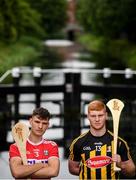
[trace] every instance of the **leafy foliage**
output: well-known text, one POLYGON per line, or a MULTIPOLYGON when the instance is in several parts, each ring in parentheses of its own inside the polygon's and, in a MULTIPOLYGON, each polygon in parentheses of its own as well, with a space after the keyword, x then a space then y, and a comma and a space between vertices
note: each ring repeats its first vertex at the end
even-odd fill
POLYGON ((39 24, 40 22, 40 14, 29 6, 29 5, 26 1, 22 0, 23 1, 17 0, 1 0, 0 3, 0 28, 0 39, 6 42, 11 42, 15 41, 23 35, 28 34, 28 35, 32 34, 31 35, 35 33, 35 35, 38 34, 40 35, 43 34, 43 31, 39 24))
POLYGON ((48 34, 48 38, 53 36, 62 30, 62 28, 64 28, 66 22, 67 16, 66 11, 67 5, 67 1, 65 0, 37 0, 39 1, 32 0, 28 0, 31 5, 31 7, 38 11, 41 15, 41 23, 46 33, 48 34))
POLYGON ((0 50, 1 48, 0 55, 0 74, 3 74, 6 70, 10 69, 15 66, 41 66, 42 68, 46 68, 51 67, 61 59, 56 52, 50 50, 43 45, 43 39, 48 38, 54 33, 59 33, 62 27, 64 27, 66 18, 66 0, 58 0, 54 1, 48 0, 40 0, 36 1, 28 0, 1 0, 0 3, 0 50))
POLYGON ((38 38, 24 36, 20 38, 20 40, 13 44, 11 45, 10 43, 9 45, 1 43, 0 46, 1 51, 0 52, 0 75, 1 75, 6 71, 16 66, 30 66, 32 67, 37 66, 43 68, 53 68, 56 63, 60 62, 61 58, 60 57, 55 51, 48 49, 45 45, 41 43, 41 40, 37 39, 38 38))
POLYGON ((126 67, 136 68, 135 57, 136 59, 136 48, 135 44, 136 40, 136 0, 113 0, 115 1, 109 0, 86 0, 86 4, 83 0, 78 0, 77 3, 78 7, 77 14, 78 19, 80 23, 84 28, 84 29, 89 35, 85 36, 82 40, 80 36, 80 41, 86 46, 88 43, 88 49, 90 49, 93 54, 92 61, 93 59, 100 68, 106 66, 119 69, 126 67))
POLYGON ((86 0, 86 3, 84 3, 84 0, 78 0, 78 7, 77 16, 82 25, 83 25, 88 32, 92 29, 92 32, 98 35, 101 35, 112 38, 119 38, 122 33, 126 33, 129 37, 129 32, 130 30, 132 34, 132 27, 134 28, 136 25, 136 14, 135 10, 136 6, 136 1, 134 0, 113 0, 115 1, 109 0, 86 0))
POLYGON ((130 43, 128 40, 124 39, 114 39, 116 40, 106 38, 102 36, 97 37, 99 36, 89 34, 85 34, 87 35, 81 36, 80 35, 79 42, 84 45, 87 50, 91 52, 91 61, 95 62, 97 67, 100 68, 109 67, 115 69, 123 69, 127 67, 134 69, 136 69, 136 48, 135 44, 130 43))

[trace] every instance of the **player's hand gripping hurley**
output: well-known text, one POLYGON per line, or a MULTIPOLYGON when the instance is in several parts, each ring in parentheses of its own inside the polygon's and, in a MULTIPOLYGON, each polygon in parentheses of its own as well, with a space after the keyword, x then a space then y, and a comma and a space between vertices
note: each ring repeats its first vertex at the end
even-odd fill
MULTIPOLYGON (((112 116, 113 120, 113 124, 114 140, 114 152, 112 153, 117 154, 117 145, 118 133, 119 125, 120 115, 122 110, 124 106, 124 104, 121 100, 117 99, 110 99, 112 100, 108 101, 107 105, 106 103, 107 107, 110 109, 112 116)), ((114 162, 114 171, 120 171, 121 169, 116 166, 116 162, 114 162)))
POLYGON ((20 153, 22 160, 24 165, 27 165, 26 149, 26 143, 29 133, 29 129, 27 125, 21 122, 19 122, 15 124, 12 129, 12 135, 16 143, 20 153))

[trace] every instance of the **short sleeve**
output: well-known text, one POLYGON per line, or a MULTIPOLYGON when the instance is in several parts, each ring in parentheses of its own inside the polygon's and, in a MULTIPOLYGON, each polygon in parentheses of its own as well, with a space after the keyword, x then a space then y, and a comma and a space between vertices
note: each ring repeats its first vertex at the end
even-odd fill
POLYGON ((51 148, 49 152, 49 158, 52 157, 58 157, 59 159, 59 155, 58 146, 55 142, 52 141, 51 143, 51 147, 49 148, 51 148))
POLYGON ((78 143, 72 143, 70 147, 70 152, 69 159, 74 161, 78 161, 79 162, 81 160, 79 146, 76 144, 78 143))
POLYGON ((129 152, 129 147, 126 141, 122 140, 119 142, 119 152, 118 152, 121 157, 121 158, 122 161, 126 161, 130 159, 131 159, 130 150, 129 152))
POLYGON ((12 144, 11 146, 10 144, 9 155, 10 158, 13 157, 19 156, 20 158, 20 154, 18 149, 16 145, 14 144, 12 144))

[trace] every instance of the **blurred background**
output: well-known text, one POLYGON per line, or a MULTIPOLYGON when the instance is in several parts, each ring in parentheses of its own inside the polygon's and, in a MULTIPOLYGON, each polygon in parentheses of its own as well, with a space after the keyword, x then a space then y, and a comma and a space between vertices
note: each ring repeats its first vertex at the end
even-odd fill
MULTIPOLYGON (((60 152, 61 166, 60 174, 56 179, 76 179, 78 178, 69 174, 67 164, 70 143, 76 137, 89 129, 89 123, 87 119, 87 106, 90 101, 94 99, 101 99, 106 103, 113 98, 118 98, 124 102, 125 106, 121 114, 119 129, 119 135, 127 141, 130 147, 135 164, 136 162, 136 155, 135 151, 136 147, 136 122, 135 118, 136 114, 136 22, 136 0, 116 0, 112 1, 108 0, 41 0, 36 1, 30 0, 1 0, 0 3, 0 170, 0 179, 12 179, 8 163, 8 149, 13 140, 11 133, 12 126, 18 121, 22 121, 29 125, 27 121, 35 107, 44 106, 50 111, 52 115, 50 127, 45 134, 45 138, 54 140, 58 143, 60 152)), ((109 117, 107 125, 109 129, 113 129, 112 118, 109 111, 109 117)))

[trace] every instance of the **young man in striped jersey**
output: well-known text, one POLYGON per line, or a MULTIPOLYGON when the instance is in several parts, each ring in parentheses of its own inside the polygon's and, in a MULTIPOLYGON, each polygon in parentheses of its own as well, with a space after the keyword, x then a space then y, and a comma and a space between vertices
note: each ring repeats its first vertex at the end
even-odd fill
POLYGON ((105 104, 101 101, 97 100, 93 100, 88 106, 88 117, 90 124, 90 130, 87 132, 74 139, 70 147, 69 166, 69 172, 74 175, 78 175, 80 180, 81 179, 118 179, 119 177, 119 172, 115 172, 113 166, 113 162, 116 162, 117 166, 120 168, 122 173, 126 176, 135 176, 135 166, 132 159, 130 155, 129 148, 126 141, 119 137, 118 138, 117 154, 113 154, 113 133, 109 131, 106 127, 107 113, 105 104))

